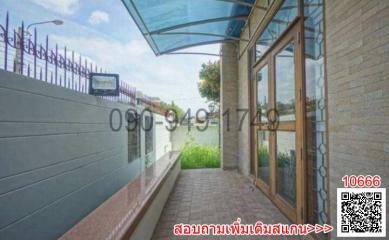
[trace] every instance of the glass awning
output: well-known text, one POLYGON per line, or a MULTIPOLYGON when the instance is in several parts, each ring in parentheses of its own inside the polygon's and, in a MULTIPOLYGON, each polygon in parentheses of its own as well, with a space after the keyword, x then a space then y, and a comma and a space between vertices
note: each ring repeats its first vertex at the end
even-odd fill
POLYGON ((250 12, 255 0, 122 0, 128 11, 156 55, 160 55, 170 53, 184 48, 239 39, 241 31, 250 12))

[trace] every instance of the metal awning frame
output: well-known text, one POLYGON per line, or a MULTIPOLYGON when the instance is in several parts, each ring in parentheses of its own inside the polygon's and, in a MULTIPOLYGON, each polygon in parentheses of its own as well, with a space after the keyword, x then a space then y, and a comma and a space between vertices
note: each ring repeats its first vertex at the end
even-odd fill
MULTIPOLYGON (((218 43, 229 42, 232 40, 236 40, 247 41, 249 40, 227 35, 217 34, 198 32, 169 32, 176 30, 186 27, 216 22, 228 21, 233 20, 239 20, 246 21, 249 16, 239 16, 225 17, 203 20, 186 23, 164 28, 153 31, 149 31, 136 6, 132 0, 128 0, 131 5, 138 16, 144 27, 142 28, 138 25, 138 23, 130 13, 130 15, 133 20, 142 33, 147 42, 157 56, 165 54, 169 54, 175 51, 180 50, 186 48, 204 45, 218 43), (175 35, 173 34, 182 35, 199 35, 221 37, 225 38, 225 39, 209 41, 194 44, 186 45, 181 47, 173 48, 167 51, 161 51, 152 36, 153 35, 175 35), (152 44, 147 40, 147 36, 151 40, 152 44), (143 32, 142 29, 143 29, 147 32, 143 32)), ((239 4, 243 6, 250 7, 254 7, 266 10, 267 8, 262 7, 255 4, 248 3, 243 1, 235 0, 214 0, 217 1, 221 1, 239 4)), ((125 6, 128 12, 132 12, 128 8, 124 1, 122 0, 123 5, 125 6)))

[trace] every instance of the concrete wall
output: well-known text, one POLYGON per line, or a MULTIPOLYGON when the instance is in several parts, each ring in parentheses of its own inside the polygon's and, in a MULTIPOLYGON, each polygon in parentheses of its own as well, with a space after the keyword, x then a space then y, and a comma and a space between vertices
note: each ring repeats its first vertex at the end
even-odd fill
POLYGON ((172 150, 172 136, 171 132, 166 129, 167 125, 167 123, 164 116, 158 114, 154 114, 155 118, 155 140, 156 138, 155 144, 156 142, 155 147, 156 151, 155 152, 156 156, 156 160, 160 159, 163 155, 172 150))
POLYGON ((213 146, 219 146, 219 126, 215 125, 214 125, 207 127, 207 130, 203 131, 198 131, 195 126, 191 126, 191 130, 189 132, 188 130, 188 126, 181 126, 177 127, 177 129, 171 132, 172 144, 172 150, 177 151, 181 150, 185 143, 188 143, 192 141, 199 144, 213 146))
POLYGON ((222 115, 221 118, 221 149, 222 169, 236 169, 238 166, 238 119, 237 113, 238 101, 238 56, 238 50, 237 48, 238 42, 230 42, 228 43, 223 43, 221 49, 221 92, 220 107, 222 115))
MULTIPOLYGON (((142 158, 129 163, 127 155, 127 133, 123 124, 122 131, 114 132, 110 129, 109 118, 111 109, 118 108, 124 114, 128 106, 73 91, 4 71, 0 71, 0 239, 53 239, 58 237, 128 182, 139 174, 144 165, 144 146, 142 146, 142 158)), ((114 123, 118 124, 118 115, 114 113, 114 123)), ((144 143, 144 135, 141 142, 144 143)))
POLYGON ((389 1, 375 0, 367 1, 355 1, 351 0, 337 1, 326 1, 325 8, 326 32, 327 78, 328 91, 329 141, 330 206, 332 223, 336 222, 336 188, 342 186, 341 179, 345 174, 379 174, 383 179, 383 187, 388 187, 389 179, 389 49, 389 1))

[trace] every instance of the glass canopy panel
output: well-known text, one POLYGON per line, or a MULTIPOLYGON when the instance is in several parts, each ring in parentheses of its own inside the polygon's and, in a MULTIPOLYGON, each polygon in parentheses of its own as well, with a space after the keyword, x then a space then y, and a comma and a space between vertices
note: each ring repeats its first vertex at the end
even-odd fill
POLYGON ((147 27, 150 32, 156 31, 167 28, 175 27, 175 26, 213 19, 237 17, 247 16, 250 11, 250 7, 239 5, 235 3, 227 1, 207 0, 163 0, 165 1, 157 0, 132 0, 132 1, 147 27))
POLYGON ((173 51, 192 46, 196 46, 200 44, 207 44, 211 43, 220 42, 224 40, 226 38, 222 37, 203 35, 196 35, 176 34, 172 34, 170 35, 157 35, 153 36, 154 41, 158 43, 158 48, 161 54, 167 53, 173 51))
POLYGON ((235 38, 239 38, 246 19, 250 12, 255 0, 155 0, 122 0, 127 9, 156 55, 170 52, 178 49, 215 42, 221 42, 235 38))
POLYGON ((256 52, 255 56, 258 61, 263 55, 270 47, 281 35, 288 27, 297 16, 298 14, 298 0, 285 0, 276 14, 272 19, 260 36, 256 42, 256 47, 255 45, 256 52))
POLYGON ((185 27, 182 28, 169 31, 166 32, 167 34, 176 33, 201 34, 204 34, 224 36, 238 38, 240 37, 240 33, 246 21, 242 20, 235 20, 233 21, 229 21, 213 22, 185 27))

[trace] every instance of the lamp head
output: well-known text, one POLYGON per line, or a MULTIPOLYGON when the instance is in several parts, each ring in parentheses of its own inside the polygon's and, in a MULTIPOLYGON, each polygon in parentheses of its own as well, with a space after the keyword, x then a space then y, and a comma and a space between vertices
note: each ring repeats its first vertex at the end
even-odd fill
POLYGON ((62 25, 64 22, 61 20, 57 19, 52 21, 55 25, 62 25))
POLYGON ((212 103, 211 102, 208 106, 209 109, 211 113, 214 112, 215 109, 215 105, 212 103))

